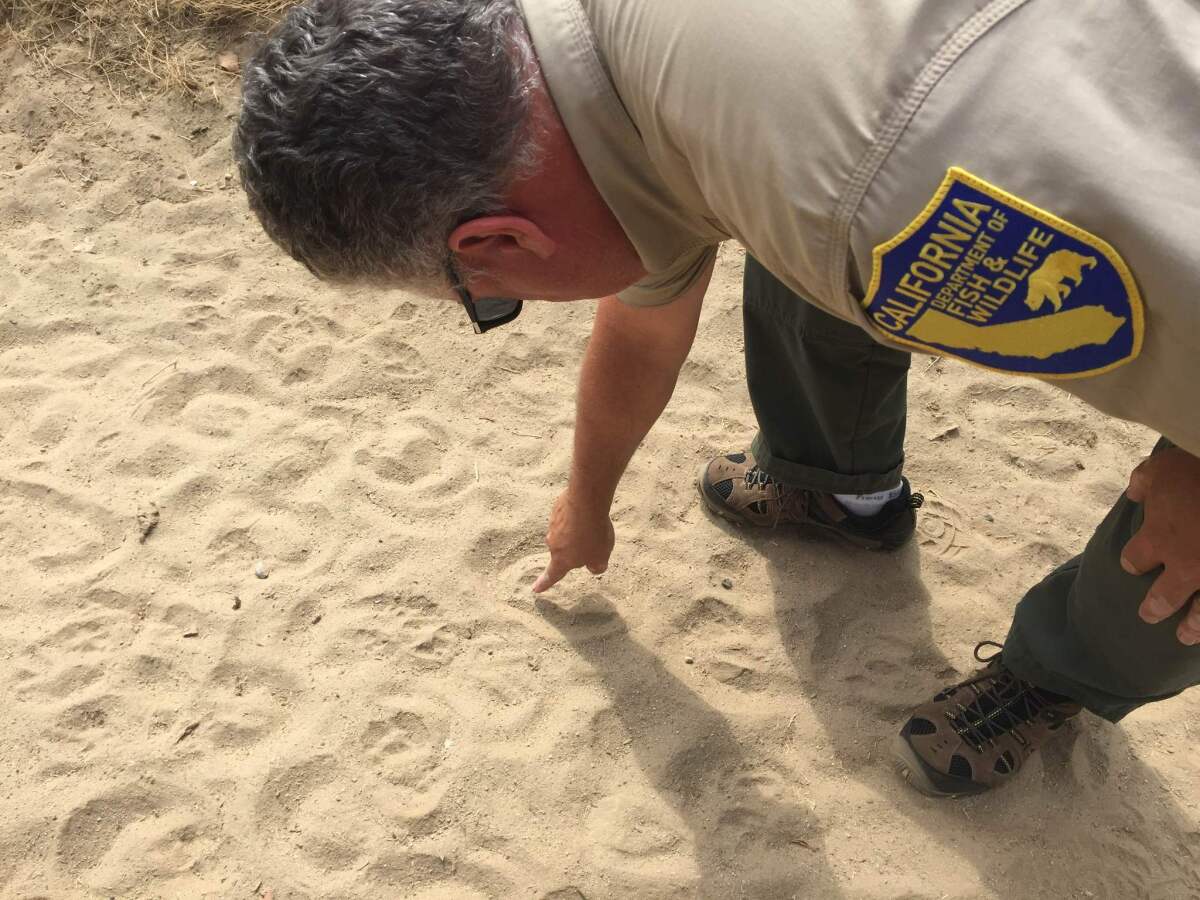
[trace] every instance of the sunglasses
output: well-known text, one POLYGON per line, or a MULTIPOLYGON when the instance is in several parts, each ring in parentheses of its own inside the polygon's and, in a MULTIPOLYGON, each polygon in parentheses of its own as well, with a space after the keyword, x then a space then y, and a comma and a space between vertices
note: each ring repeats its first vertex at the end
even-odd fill
POLYGON ((522 300, 509 298, 489 297, 477 299, 473 298, 457 271, 452 258, 447 261, 448 278, 469 318, 475 333, 482 334, 490 330, 510 323, 520 315, 523 304, 522 300))

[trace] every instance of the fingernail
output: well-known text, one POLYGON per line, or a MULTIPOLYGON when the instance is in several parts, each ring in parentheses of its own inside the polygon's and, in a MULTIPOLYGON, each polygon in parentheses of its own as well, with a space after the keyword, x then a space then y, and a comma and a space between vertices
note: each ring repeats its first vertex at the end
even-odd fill
POLYGON ((1179 635, 1180 641, 1187 646, 1195 646, 1200 644, 1200 632, 1194 632, 1186 630, 1182 630, 1179 635))
POLYGON ((1131 563, 1124 557, 1122 557, 1120 563, 1123 570, 1132 575, 1137 575, 1138 573, 1131 563))
POLYGON ((1149 613, 1154 616, 1156 621, 1160 621, 1168 616, 1172 613, 1172 609, 1171 605, 1167 599, 1159 595, 1151 595, 1146 600, 1146 607, 1149 613))

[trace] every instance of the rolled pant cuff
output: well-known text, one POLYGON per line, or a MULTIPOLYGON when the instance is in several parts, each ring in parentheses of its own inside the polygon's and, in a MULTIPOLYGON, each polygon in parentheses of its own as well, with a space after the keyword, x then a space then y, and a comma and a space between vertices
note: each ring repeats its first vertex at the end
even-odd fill
POLYGON ((772 454, 760 433, 753 441, 752 450, 757 465, 776 480, 793 487, 827 493, 850 494, 874 493, 894 489, 901 481, 903 463, 885 473, 846 475, 800 464, 776 457, 772 454))
POLYGON ((1068 697, 1079 703, 1090 712, 1115 724, 1145 704, 1175 697, 1178 692, 1153 697, 1133 698, 1119 696, 1055 673, 1041 664, 1032 653, 1022 636, 1018 625, 1014 623, 1004 643, 1003 660, 1006 667, 1019 678, 1045 690, 1068 697))

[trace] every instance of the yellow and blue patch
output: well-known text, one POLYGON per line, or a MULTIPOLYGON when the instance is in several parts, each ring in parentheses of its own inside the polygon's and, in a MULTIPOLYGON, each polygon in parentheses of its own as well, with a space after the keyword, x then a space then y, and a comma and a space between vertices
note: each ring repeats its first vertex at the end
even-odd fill
POLYGON ((955 357, 995 370, 1047 378, 1074 378, 1098 375, 1130 362, 1141 353, 1145 327, 1142 301, 1131 271, 1116 250, 1099 238, 958 168, 951 168, 933 201, 902 234, 875 249, 873 278, 863 305, 872 324, 894 340, 928 352, 955 357))

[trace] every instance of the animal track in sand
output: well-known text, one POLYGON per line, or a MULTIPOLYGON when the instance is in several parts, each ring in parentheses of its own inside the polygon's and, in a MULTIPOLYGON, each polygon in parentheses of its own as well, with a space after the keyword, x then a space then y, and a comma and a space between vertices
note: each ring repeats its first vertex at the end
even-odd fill
POLYGON ((103 662, 132 639, 135 629, 131 617, 108 613, 79 619, 65 626, 27 651, 31 668, 17 671, 15 694, 18 699, 27 700, 35 697, 52 700, 66 699, 103 679, 110 672, 103 662))
POLYGON ((499 343, 498 352, 486 367, 485 371, 498 370, 501 375, 512 376, 533 372, 559 368, 575 359, 571 351, 559 342, 551 340, 536 341, 529 336, 518 331, 513 331, 504 335, 499 343))
POLYGON ((587 730, 588 742, 596 755, 614 761, 626 760, 631 752, 632 739, 618 712, 609 705, 596 711, 589 717, 587 730))
POLYGON ((154 439, 127 456, 123 456, 112 465, 112 471, 116 474, 134 479, 147 480, 159 482, 170 478, 194 463, 194 454, 169 440, 163 439, 154 439))
POLYGON ((426 511, 441 510, 450 491, 451 476, 445 471, 446 461, 445 448, 453 443, 443 425, 422 416, 405 416, 400 423, 388 429, 386 440, 381 438, 354 451, 352 459, 367 483, 391 497, 404 499, 405 509, 426 511))
POLYGON ((380 885, 391 889, 385 896, 403 897, 407 900, 490 900, 494 898, 517 896, 512 881, 498 870, 466 862, 460 859, 419 852, 386 853, 364 869, 363 873, 371 887, 370 894, 378 895, 380 885))
POLYGON ((333 348, 327 344, 314 344, 299 349, 279 360, 285 371, 282 377, 282 383, 286 386, 317 381, 323 378, 333 354, 333 348))
POLYGON ((374 454, 365 448, 356 451, 353 458, 355 464, 366 467, 381 480, 404 486, 411 486, 438 470, 440 453, 432 442, 419 439, 411 442, 397 454, 374 454))
POLYGON ((730 602, 716 595, 706 594, 696 599, 692 604, 676 621, 677 627, 683 631, 695 631, 711 627, 722 630, 743 626, 745 619, 741 612, 730 602))
POLYGON ((78 703, 70 707, 58 716, 56 723, 57 727, 71 734, 86 732, 102 728, 106 725, 110 716, 120 705, 119 699, 114 695, 106 695, 78 703))
POLYGON ((427 669, 436 669, 447 665, 460 653, 463 634, 463 627, 449 622, 436 603, 423 595, 379 594, 357 600, 344 609, 352 615, 352 623, 339 629, 325 650, 326 658, 352 664, 365 653, 379 658, 402 662, 408 661, 427 669))
POLYGON ((265 401, 271 396, 263 387, 254 372, 236 365, 213 365, 194 371, 179 370, 147 386, 136 408, 136 419, 143 423, 168 421, 176 417, 196 398, 216 394, 265 401))
POLYGON ((536 610, 559 629, 572 643, 578 644, 605 639, 626 633, 628 628, 613 601, 600 591, 590 591, 567 606, 560 605, 539 596, 535 601, 536 610))
POLYGON ((450 780, 450 773, 446 765, 446 756, 452 744, 448 735, 449 713, 436 707, 428 700, 413 698, 389 702, 395 711, 369 722, 358 739, 358 748, 367 766, 382 783, 377 789, 381 810, 386 816, 403 818, 409 830, 425 832, 433 828, 439 807, 450 780))
POLYGON ((192 331, 204 331, 221 320, 221 315, 218 309, 210 304, 196 304, 184 308, 182 312, 185 325, 192 331))
POLYGON ((81 353, 82 358, 74 361, 60 371, 64 377, 95 383, 110 376, 113 372, 125 366, 129 354, 125 351, 109 352, 100 350, 94 353, 85 355, 81 353))
POLYGON ((67 818, 58 835, 57 853, 60 864, 69 872, 88 881, 87 870, 102 869, 128 884, 137 876, 149 874, 159 877, 188 871, 212 854, 216 846, 217 814, 181 788, 135 783, 102 794, 77 807, 67 818))
POLYGON ((458 652, 458 632, 444 620, 412 615, 402 615, 385 628, 361 627, 344 628, 338 632, 327 654, 331 658, 347 662, 362 658, 363 654, 399 662, 410 660, 426 668, 439 668, 447 664, 458 652))
POLYGON ((134 683, 149 689, 165 690, 180 683, 183 676, 171 661, 163 657, 150 654, 139 654, 122 662, 119 668, 128 672, 134 683))
POLYGON ((94 587, 84 595, 84 599, 90 604, 101 608, 126 612, 134 610, 145 603, 145 599, 106 587, 94 587))
POLYGON ((260 790, 254 806, 254 820, 258 830, 266 840, 275 843, 297 862, 309 862, 324 870, 348 868, 360 853, 351 835, 341 827, 351 823, 342 822, 341 795, 346 792, 345 773, 334 756, 326 754, 305 759, 295 764, 274 766, 260 790))
POLYGON ((377 763, 385 761, 392 765, 399 764, 402 769, 426 770, 437 766, 433 753, 435 741, 421 714, 401 710, 385 720, 373 720, 362 735, 360 743, 368 758, 377 763))
MULTIPOLYGON (((238 340, 238 348, 244 355, 257 356, 258 346, 277 328, 286 322, 285 316, 272 312, 259 315, 250 320, 240 333, 238 340)), ((266 353, 270 353, 272 348, 267 348, 266 353)), ((278 352, 277 347, 274 352, 278 352)))
POLYGON ((428 376, 428 367, 421 352, 403 338, 405 331, 396 322, 389 322, 371 334, 364 343, 374 351, 372 355, 374 362, 390 375, 406 379, 424 378, 428 376))
POLYGON ((378 402, 381 397, 410 404, 433 387, 429 365, 420 352, 410 346, 407 351, 398 353, 386 364, 380 365, 374 354, 363 348, 340 356, 334 374, 315 392, 315 396, 327 401, 365 400, 378 402))
POLYGON ((771 677, 768 671, 770 662, 768 658, 745 647, 737 646, 727 646, 722 649, 710 660, 701 660, 701 665, 719 681, 743 691, 754 692, 764 691, 770 684, 771 677))
POLYGON ((265 491, 297 491, 313 475, 324 472, 332 456, 328 448, 328 441, 320 441, 309 438, 295 438, 278 448, 275 453, 263 453, 268 460, 275 457, 264 470, 255 477, 254 484, 265 491))
POLYGON ((52 652, 61 659, 67 654, 103 655, 125 644, 134 632, 129 616, 116 613, 105 613, 95 614, 89 611, 87 615, 67 622, 55 632, 37 643, 38 649, 52 652))
POLYGON ((467 565, 471 571, 487 575, 510 568, 518 563, 526 564, 534 557, 540 557, 546 552, 543 538, 544 524, 540 519, 528 520, 518 525, 482 530, 467 553, 467 565))
POLYGON ((465 665, 458 666, 455 673, 463 678, 463 695, 485 720, 489 736, 496 741, 519 739, 524 745, 532 739, 553 738, 542 726, 553 711, 554 699, 541 688, 544 680, 537 670, 540 653, 545 647, 545 639, 537 632, 514 621, 499 621, 476 626, 465 665))
POLYGON ((232 437, 255 415, 252 404, 235 397, 215 395, 197 396, 180 415, 180 422, 192 432, 203 437, 225 439, 232 437))
POLYGON ((443 620, 414 617, 401 621, 401 630, 408 632, 407 642, 408 652, 413 659, 426 666, 436 668, 445 665, 459 652, 459 637, 456 629, 443 620))
POLYGON ((66 567, 82 567, 96 562, 121 545, 124 523, 107 509, 71 494, 64 493, 48 485, 0 477, 0 557, 16 566, 18 576, 26 575, 35 581, 46 573, 66 567), (42 523, 42 529, 36 529, 33 523, 42 523))
POLYGON ((253 357, 264 357, 275 361, 298 348, 315 343, 324 344, 338 344, 346 335, 345 327, 334 318, 316 313, 308 313, 303 306, 288 298, 266 293, 255 303, 246 306, 264 311, 252 318, 241 334, 238 343, 242 354, 253 357))
POLYGON ((49 450, 59 445, 67 436, 76 418, 70 413, 65 411, 51 411, 40 416, 29 432, 29 436, 41 449, 49 450))
POLYGON ((587 818, 586 825, 594 865, 599 869, 632 874, 642 878, 675 874, 680 866, 680 850, 688 845, 687 829, 677 813, 668 807, 657 795, 626 790, 603 798, 597 803, 587 818))
POLYGON ((245 560, 261 557, 262 553, 260 545, 251 535, 252 526, 236 526, 221 531, 208 543, 207 550, 211 552, 213 560, 218 562, 230 559, 245 560))
POLYGON ((290 706, 302 686, 297 678, 283 669, 262 664, 234 659, 226 659, 213 668, 204 680, 202 694, 214 700, 216 713, 205 725, 202 733, 192 740, 206 740, 216 747, 231 749, 249 748, 269 738, 285 725, 290 715, 290 706))

